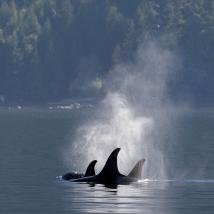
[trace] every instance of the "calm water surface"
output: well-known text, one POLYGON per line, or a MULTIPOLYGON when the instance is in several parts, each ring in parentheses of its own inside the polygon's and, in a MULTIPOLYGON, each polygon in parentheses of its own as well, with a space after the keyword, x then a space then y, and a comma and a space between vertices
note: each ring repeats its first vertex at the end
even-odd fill
POLYGON ((1 187, 0 196, 0 213, 7 214, 27 213, 32 214, 49 213, 53 214, 66 213, 163 213, 167 214, 188 213, 214 213, 214 169, 213 165, 214 157, 214 111, 194 113, 190 116, 181 118, 180 126, 178 126, 180 137, 185 142, 198 141, 197 147, 192 145, 183 143, 181 148, 178 152, 184 156, 187 160, 195 160, 193 164, 188 164, 189 170, 194 171, 198 158, 209 157, 209 162, 206 164, 204 176, 196 180, 197 178, 166 180, 151 180, 147 179, 135 184, 124 186, 119 186, 115 189, 107 188, 102 185, 91 186, 87 184, 80 184, 67 182, 56 179, 56 176, 61 174, 66 171, 62 161, 61 154, 62 147, 69 143, 72 132, 82 118, 87 119, 83 112, 78 111, 42 110, 32 110, 0 109, 0 169, 1 173, 0 180, 1 187))

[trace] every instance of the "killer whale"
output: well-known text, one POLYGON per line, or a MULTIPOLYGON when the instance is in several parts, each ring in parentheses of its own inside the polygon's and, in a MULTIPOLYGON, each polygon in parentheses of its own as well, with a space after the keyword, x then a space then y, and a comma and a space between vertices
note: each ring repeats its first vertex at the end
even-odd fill
POLYGON ((67 180, 82 178, 82 177, 95 176, 95 168, 94 170, 95 165, 97 162, 97 160, 94 160, 90 162, 86 170, 85 174, 82 173, 70 172, 67 173, 62 176, 62 179, 67 180))
POLYGON ((142 167, 145 161, 145 159, 142 159, 138 161, 134 167, 127 176, 120 173, 118 169, 117 161, 117 157, 120 150, 120 148, 116 148, 110 155, 107 160, 103 168, 99 174, 92 176, 84 177, 76 179, 70 180, 72 182, 81 182, 94 183, 98 183, 108 185, 128 184, 132 182, 135 182, 141 179, 142 169, 142 167))

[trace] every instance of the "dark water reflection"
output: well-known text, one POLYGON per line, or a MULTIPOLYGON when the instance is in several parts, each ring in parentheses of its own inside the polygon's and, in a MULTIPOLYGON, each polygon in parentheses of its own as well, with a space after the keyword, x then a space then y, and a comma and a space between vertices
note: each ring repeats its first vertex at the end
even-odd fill
MULTIPOLYGON (((129 185, 120 185, 116 188, 107 188, 102 185, 94 185, 73 183, 59 180, 55 177, 66 171, 62 162, 61 155, 61 147, 69 142, 70 132, 76 125, 78 114, 72 114, 68 112, 27 111, 16 111, 0 110, 0 137, 1 141, 0 154, 0 213, 5 214, 15 214, 19 213, 38 214, 49 213, 53 214, 76 213, 162 213, 167 214, 194 213, 214 213, 214 180, 204 180, 147 180, 129 185)), ((213 144, 209 142, 209 148, 206 148, 207 156, 209 151, 213 151, 213 144)), ((212 131, 210 129, 209 136, 213 139, 211 135, 212 131)))
POLYGON ((71 211, 71 213, 202 213, 202 211, 206 211, 206 213, 212 213, 214 210, 213 198, 214 200, 214 185, 213 181, 204 185, 203 181, 199 182, 179 182, 175 181, 171 182, 161 181, 149 181, 138 184, 134 184, 126 186, 118 186, 116 190, 109 189, 101 185, 97 185, 94 187, 90 187, 86 184, 62 184, 65 189, 65 197, 64 197, 66 209, 71 211))

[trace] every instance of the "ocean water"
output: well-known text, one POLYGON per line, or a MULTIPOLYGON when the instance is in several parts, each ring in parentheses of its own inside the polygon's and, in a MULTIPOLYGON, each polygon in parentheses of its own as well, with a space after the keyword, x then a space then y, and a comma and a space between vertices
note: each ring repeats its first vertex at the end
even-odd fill
POLYGON ((176 177, 165 179, 157 179, 145 178, 137 183, 129 185, 120 185, 114 188, 108 188, 102 185, 94 185, 73 183, 59 180, 56 177, 66 172, 67 168, 63 162, 62 153, 62 149, 67 145, 72 143, 72 137, 77 127, 82 121, 90 119, 90 112, 93 109, 77 109, 73 110, 65 109, 7 109, 0 109, 0 213, 5 214, 31 214, 50 213, 54 214, 75 213, 160 213, 168 214, 200 213, 214 213, 214 110, 197 110, 182 114, 177 121, 176 127, 177 138, 180 143, 176 147, 176 151, 174 155, 169 155, 175 169, 180 172, 185 168, 185 172, 189 172, 186 177, 176 177), (193 173, 196 171, 202 173, 193 173))

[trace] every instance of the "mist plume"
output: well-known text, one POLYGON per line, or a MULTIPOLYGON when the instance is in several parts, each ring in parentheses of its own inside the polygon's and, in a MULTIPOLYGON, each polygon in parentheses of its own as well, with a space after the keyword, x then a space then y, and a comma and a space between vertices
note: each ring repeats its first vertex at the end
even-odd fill
POLYGON ((96 108, 94 119, 79 127, 76 132, 75 142, 72 142, 71 147, 68 151, 70 156, 74 157, 72 163, 82 169, 93 159, 99 160, 97 166, 99 171, 112 150, 117 147, 121 147, 122 149, 118 157, 119 167, 123 173, 128 173, 136 162, 141 158, 145 158, 146 162, 144 170, 144 177, 157 178, 162 178, 167 177, 167 161, 166 151, 168 147, 167 141, 170 139, 171 135, 170 99, 169 98, 168 84, 174 74, 176 66, 176 57, 171 51, 161 47, 157 42, 147 42, 146 44, 139 47, 132 62, 122 62, 114 65, 105 81, 106 97, 96 108), (82 162, 76 161, 82 159, 82 162))

